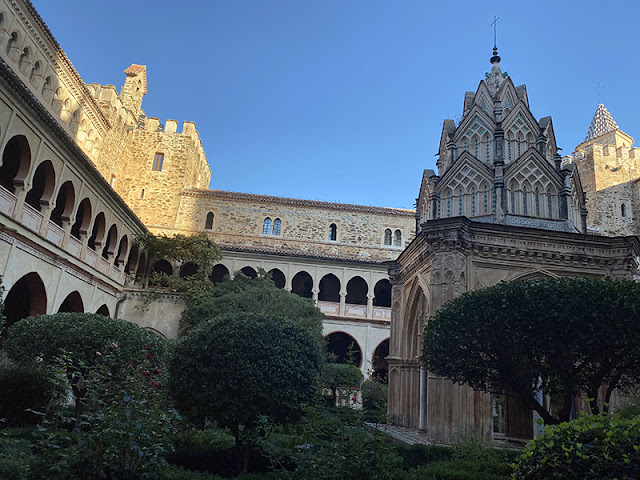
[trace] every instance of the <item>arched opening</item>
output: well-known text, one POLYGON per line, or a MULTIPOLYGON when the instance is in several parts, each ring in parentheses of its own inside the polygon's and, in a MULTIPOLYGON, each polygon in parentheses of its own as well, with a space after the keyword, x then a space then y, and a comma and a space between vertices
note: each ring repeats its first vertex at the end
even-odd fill
POLYGON ((268 272, 271 274, 271 278, 277 288, 284 288, 286 283, 285 274, 284 276, 283 272, 276 268, 273 269, 268 272))
POLYGON ((312 298, 313 280, 309 273, 303 271, 298 273, 293 277, 292 282, 292 293, 293 293, 305 298, 312 298))
POLYGON ((401 230, 397 229, 394 233, 394 238, 393 245, 397 247, 403 246, 402 245, 402 234, 401 230))
POLYGON ((281 232, 281 220, 278 218, 274 220, 273 225, 272 234, 276 236, 279 236, 281 232))
POLYGON ((626 217, 626 206, 623 202, 621 205, 621 215, 622 217, 626 217))
POLYGON ((106 304, 101 305, 99 308, 96 312, 96 314, 101 315, 108 317, 110 316, 110 313, 108 308, 106 304))
POLYGON ((25 202, 38 211, 41 211, 42 206, 48 205, 53 195, 55 183, 55 172, 52 163, 49 161, 44 161, 38 165, 34 173, 31 184, 31 188, 27 194, 25 200, 25 202))
POLYGON ((79 240, 87 234, 89 227, 91 219, 91 204, 89 198, 84 198, 80 203, 76 212, 75 220, 72 226, 71 231, 71 235, 79 240))
POLYGON ((331 241, 336 241, 337 239, 337 227, 335 223, 332 223, 329 228, 328 240, 331 241))
POLYGON ((102 253, 102 258, 108 259, 110 255, 114 254, 116 246, 117 238, 117 229, 116 225, 112 225, 109 230, 106 239, 102 253))
POLYGON ((263 229, 262 233, 265 235, 269 235, 271 232, 271 219, 267 217, 263 222, 263 229))
POLYGON ((391 285, 388 279, 382 279, 375 284, 374 291, 374 298, 373 305, 380 307, 391 307, 391 285))
POLYGON ((318 301, 335 302, 340 302, 340 282, 338 278, 333 274, 327 274, 320 280, 319 287, 318 301))
POLYGON ((385 229, 384 236, 384 245, 386 245, 390 246, 392 243, 392 233, 390 229, 385 229))
POLYGON ((6 336, 7 328, 24 318, 35 315, 41 315, 46 313, 47 304, 47 300, 45 287, 40 277, 37 273, 33 272, 24 276, 15 283, 8 293, 4 301, 4 315, 6 321, 3 336, 6 336))
POLYGON ((147 269, 147 256, 145 252, 143 252, 140 257, 140 261, 138 262, 138 266, 136 271, 136 275, 137 277, 141 277, 145 276, 147 269))
POLYGON ((356 276, 351 279, 347 284, 347 290, 346 303, 350 304, 361 305, 367 305, 367 300, 368 286, 366 282, 362 277, 356 276))
POLYGON ((79 313, 83 313, 84 311, 83 303, 79 292, 75 291, 70 293, 61 304, 58 310, 58 313, 69 312, 79 313))
POLYGON ((124 270, 126 274, 131 274, 135 269, 139 254, 138 246, 136 244, 132 245, 132 246, 127 259, 124 270))
POLYGON ((206 217, 205 226, 204 228, 209 230, 213 228, 214 215, 213 212, 208 212, 206 217))
POLYGON ((386 339, 378 345, 374 351, 372 359, 372 375, 380 381, 384 383, 388 383, 388 362, 386 358, 389 354, 389 339, 386 339))
POLYGON ((210 277, 211 281, 216 285, 222 282, 226 277, 230 276, 230 272, 226 266, 222 264, 218 264, 213 267, 210 277))
POLYGON ((21 135, 16 135, 7 142, 2 157, 2 164, 0 167, 0 184, 10 192, 15 194, 15 187, 23 185, 29 170, 31 161, 31 155, 29 145, 25 136, 21 135))
POLYGON ((128 245, 128 238, 125 234, 121 239, 118 247, 117 254, 114 260, 114 265, 119 268, 125 261, 127 255, 128 245))
POLYGON ((362 354, 360 347, 355 339, 349 334, 342 332, 334 332, 325 337, 327 341, 327 352, 336 359, 334 363, 351 364, 361 368, 362 354))
POLYGON ((191 262, 187 262, 189 263, 184 264, 180 270, 179 274, 181 278, 185 278, 190 277, 196 274, 198 270, 198 266, 195 263, 191 262))
POLYGON ((151 269, 151 272, 164 273, 170 276, 173 274, 173 268, 171 264, 166 260, 157 260, 153 265, 151 269))
POLYGON ((63 226, 63 223, 70 220, 74 206, 75 200, 75 194, 72 182, 67 180, 60 188, 57 195, 54 209, 52 211, 50 218, 54 223, 61 227, 63 226))
POLYGON ((89 238, 88 245, 89 248, 95 251, 101 246, 103 241, 105 232, 106 224, 105 216, 103 212, 100 212, 96 217, 93 225, 91 237, 89 238))
POLYGON ((257 273, 256 270, 251 267, 247 266, 241 269, 241 272, 246 276, 253 279, 257 277, 257 273))

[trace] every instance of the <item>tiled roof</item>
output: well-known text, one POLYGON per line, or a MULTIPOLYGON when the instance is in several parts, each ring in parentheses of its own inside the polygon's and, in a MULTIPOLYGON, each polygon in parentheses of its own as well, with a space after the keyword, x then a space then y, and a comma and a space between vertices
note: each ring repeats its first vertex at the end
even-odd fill
POLYGON ((392 208, 339 203, 271 196, 217 190, 203 189, 190 189, 182 192, 181 195, 190 196, 220 198, 234 200, 239 200, 262 203, 272 203, 305 207, 329 209, 344 211, 351 211, 367 213, 409 217, 415 217, 415 210, 392 208))
POLYGON ((335 254, 330 254, 318 252, 306 252, 304 251, 279 247, 257 246, 253 246, 234 244, 221 243, 217 246, 223 251, 238 252, 243 252, 284 256, 309 258, 325 260, 329 260, 333 262, 342 262, 381 265, 387 260, 380 260, 364 257, 335 254))
POLYGON ((133 64, 125 70, 124 73, 128 75, 135 75, 139 73, 144 72, 146 68, 146 66, 134 64, 133 64))
POLYGON ((585 138, 585 142, 612 131, 618 130, 619 128, 617 124, 613 119, 611 115, 603 104, 599 104, 592 120, 585 138))

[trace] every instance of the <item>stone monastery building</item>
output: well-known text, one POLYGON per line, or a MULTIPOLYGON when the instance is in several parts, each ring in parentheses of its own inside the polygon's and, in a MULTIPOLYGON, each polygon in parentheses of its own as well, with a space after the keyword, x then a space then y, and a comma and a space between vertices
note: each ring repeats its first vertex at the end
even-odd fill
POLYGON ((439 150, 438 173, 425 170, 415 211, 324 202, 207 189, 212 175, 195 124, 148 117, 141 107, 148 88, 145 65, 128 66, 120 92, 113 85, 85 84, 29 0, 0 0, 0 266, 8 324, 30 315, 69 311, 96 312, 132 321, 170 337, 176 337, 183 301, 171 294, 164 295, 142 310, 146 291, 140 278, 155 270, 183 276, 194 273, 192 264, 181 265, 150 257, 136 246, 133 238, 145 232, 164 234, 206 232, 224 253, 211 278, 217 282, 239 270, 254 277, 259 267, 270 272, 277 286, 312 299, 325 314, 324 330, 331 348, 339 352, 354 344, 362 372, 390 375, 390 420, 397 425, 423 430, 434 441, 448 442, 459 427, 480 430, 485 437, 496 435, 531 437, 533 415, 509 396, 483 394, 430 375, 419 362, 424 322, 446 301, 465 291, 492 285, 499 281, 536 276, 582 275, 632 277, 636 272, 640 250, 635 212, 639 204, 637 163, 640 157, 631 137, 621 131, 602 104, 598 107, 587 137, 571 157, 559 157, 550 116, 537 120, 531 115, 525 85, 516 87, 499 66, 500 58, 494 51, 491 71, 474 92, 465 93, 462 121, 445 120, 439 150))

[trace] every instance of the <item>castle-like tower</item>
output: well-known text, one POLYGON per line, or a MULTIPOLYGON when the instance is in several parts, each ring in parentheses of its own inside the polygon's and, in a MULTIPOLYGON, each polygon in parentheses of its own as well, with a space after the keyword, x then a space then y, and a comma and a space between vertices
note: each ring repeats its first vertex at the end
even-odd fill
POLYGON ((640 177, 640 149, 633 147, 634 139, 620 129, 604 105, 599 104, 591 122, 584 142, 577 146, 570 160, 578 167, 587 199, 587 223, 591 232, 608 236, 640 234, 640 225, 635 213, 640 211, 638 184, 640 177))

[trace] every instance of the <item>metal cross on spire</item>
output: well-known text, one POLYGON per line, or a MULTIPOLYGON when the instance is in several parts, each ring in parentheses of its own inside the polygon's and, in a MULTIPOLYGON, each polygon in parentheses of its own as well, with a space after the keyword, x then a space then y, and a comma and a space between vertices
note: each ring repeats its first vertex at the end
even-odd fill
POLYGON ((494 49, 498 48, 497 47, 497 21, 501 18, 499 17, 494 16, 494 19, 490 26, 493 26, 494 32, 494 49))

